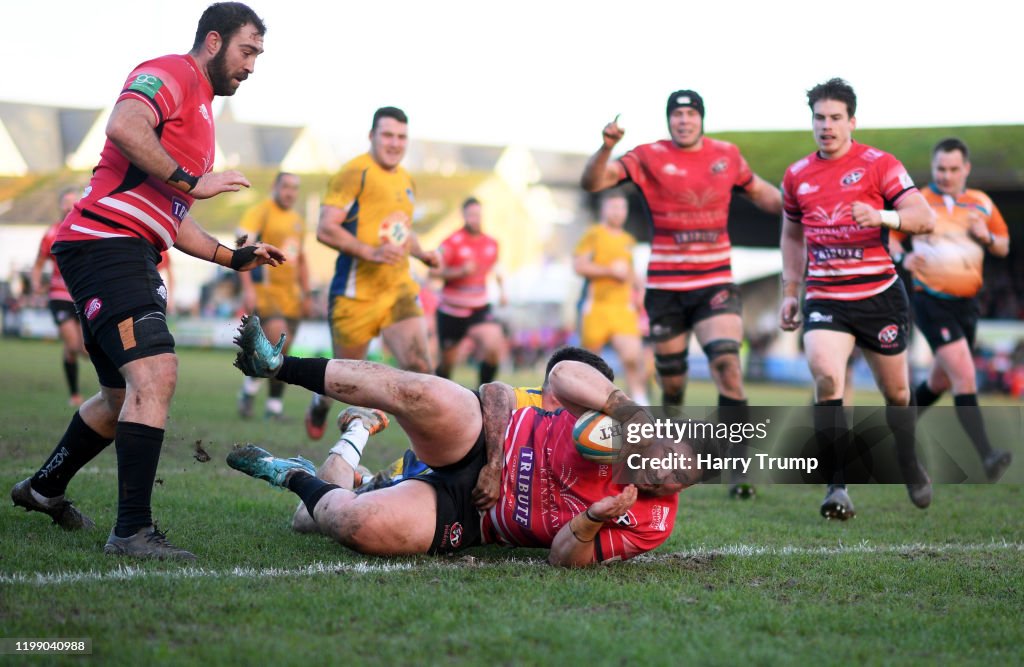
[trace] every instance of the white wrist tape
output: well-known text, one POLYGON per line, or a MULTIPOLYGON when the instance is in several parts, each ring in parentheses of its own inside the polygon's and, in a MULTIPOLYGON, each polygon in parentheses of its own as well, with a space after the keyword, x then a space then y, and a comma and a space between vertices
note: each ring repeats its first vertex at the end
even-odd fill
POLYGON ((899 230, 901 226, 901 220, 897 211, 893 210, 880 210, 881 224, 895 230, 899 230))

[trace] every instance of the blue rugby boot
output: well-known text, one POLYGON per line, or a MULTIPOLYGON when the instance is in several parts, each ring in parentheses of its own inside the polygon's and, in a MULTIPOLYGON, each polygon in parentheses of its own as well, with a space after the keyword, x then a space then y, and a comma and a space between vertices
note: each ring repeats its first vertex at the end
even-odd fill
POLYGON ((242 316, 238 332, 233 341, 240 349, 233 364, 246 375, 252 377, 273 377, 282 365, 283 361, 282 349, 286 339, 286 335, 282 334, 277 344, 273 345, 266 337, 260 325, 260 318, 256 315, 242 316))
POLYGON ((301 470, 315 477, 316 471, 313 463, 301 457, 296 457, 287 459, 277 458, 267 451, 251 443, 234 447, 227 457, 227 463, 232 468, 255 478, 264 480, 276 487, 285 488, 287 478, 292 471, 301 470))

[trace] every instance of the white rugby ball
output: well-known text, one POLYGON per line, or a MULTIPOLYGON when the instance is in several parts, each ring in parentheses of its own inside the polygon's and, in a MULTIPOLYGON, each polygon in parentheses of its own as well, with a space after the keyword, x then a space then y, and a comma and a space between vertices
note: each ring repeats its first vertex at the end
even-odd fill
POLYGON ((585 459, 599 463, 612 463, 616 461, 622 446, 623 436, 623 430, 621 424, 610 416, 595 410, 590 410, 582 415, 576 422, 573 429, 573 440, 578 453, 585 459))

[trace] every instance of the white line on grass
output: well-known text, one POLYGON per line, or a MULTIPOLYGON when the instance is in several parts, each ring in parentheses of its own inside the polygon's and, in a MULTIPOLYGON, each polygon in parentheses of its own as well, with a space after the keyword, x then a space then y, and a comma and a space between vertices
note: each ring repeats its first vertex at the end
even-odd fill
MULTIPOLYGON (((173 570, 151 570, 125 564, 111 571, 81 571, 77 572, 0 574, 0 585, 25 584, 44 586, 91 582, 120 581, 151 578, 182 579, 206 579, 245 578, 257 579, 347 574, 384 574, 414 570, 445 568, 503 567, 513 564, 517 567, 542 565, 545 561, 539 558, 513 558, 494 561, 465 556, 458 559, 440 559, 428 562, 394 562, 381 560, 353 562, 316 563, 298 568, 259 568, 237 567, 220 570, 190 567, 173 570)), ((645 564, 663 563, 672 560, 728 556, 744 558, 763 556, 786 556, 864 554, 969 553, 1006 551, 1024 551, 1024 543, 1001 541, 974 543, 873 545, 867 542, 825 547, 733 545, 721 547, 700 547, 688 550, 639 556, 633 562, 645 564)))
POLYGON ((365 573, 387 573, 413 569, 413 563, 367 562, 345 563, 318 563, 298 568, 256 568, 238 567, 222 570, 188 567, 177 570, 165 570, 155 571, 129 565, 121 565, 116 569, 104 572, 94 571, 20 574, 0 575, 0 584, 26 584, 47 585, 104 581, 121 581, 145 578, 191 579, 196 578, 270 578, 312 576, 326 574, 365 573))
POLYGON ((671 558, 694 558, 712 556, 734 556, 739 557, 823 555, 827 556, 847 554, 915 554, 920 552, 943 553, 964 553, 994 551, 1024 551, 1024 543, 1003 541, 964 544, 958 543, 936 544, 918 543, 886 545, 875 545, 866 541, 852 545, 846 545, 811 547, 786 545, 781 546, 732 545, 721 547, 700 547, 685 551, 644 555, 637 558, 636 562, 652 562, 661 561, 671 558))

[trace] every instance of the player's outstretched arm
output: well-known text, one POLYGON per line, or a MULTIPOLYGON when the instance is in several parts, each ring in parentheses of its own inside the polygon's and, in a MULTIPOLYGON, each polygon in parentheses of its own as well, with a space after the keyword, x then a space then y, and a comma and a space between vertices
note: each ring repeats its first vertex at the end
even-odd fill
POLYGON ((238 271, 247 271, 262 265, 277 266, 285 261, 284 253, 274 246, 262 243, 244 246, 233 250, 223 245, 201 227, 192 217, 187 215, 179 227, 175 247, 189 255, 238 271))
POLYGON ((599 533, 606 522, 621 516, 631 508, 637 499, 637 488, 633 485, 627 485, 618 495, 606 497, 596 502, 583 512, 577 515, 557 533, 553 541, 548 560, 551 565, 566 567, 585 567, 596 563, 595 545, 599 533))

